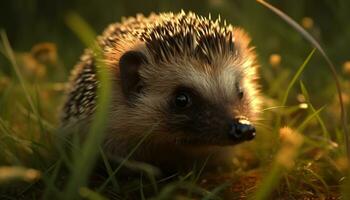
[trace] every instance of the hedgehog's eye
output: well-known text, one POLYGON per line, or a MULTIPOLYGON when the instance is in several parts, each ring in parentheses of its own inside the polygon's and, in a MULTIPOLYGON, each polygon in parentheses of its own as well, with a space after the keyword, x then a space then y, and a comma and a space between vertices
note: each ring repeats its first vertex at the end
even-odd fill
POLYGON ((236 84, 237 90, 237 94, 239 99, 242 99, 244 95, 244 92, 242 88, 239 84, 236 84))
POLYGON ((244 95, 244 94, 243 90, 239 90, 238 93, 239 100, 240 99, 242 99, 244 95))
POLYGON ((180 93, 176 94, 174 101, 175 105, 180 108, 185 108, 191 105, 192 101, 192 100, 190 96, 187 92, 178 92, 180 93))

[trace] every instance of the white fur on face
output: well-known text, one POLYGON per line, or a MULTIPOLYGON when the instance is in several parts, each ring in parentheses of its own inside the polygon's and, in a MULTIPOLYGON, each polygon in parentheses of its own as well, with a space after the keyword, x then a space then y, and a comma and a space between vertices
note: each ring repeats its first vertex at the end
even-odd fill
POLYGON ((167 82, 168 86, 164 90, 168 90, 173 87, 179 86, 183 86, 191 88, 195 90, 199 93, 205 98, 215 103, 224 102, 232 102, 236 100, 237 96, 237 84, 243 76, 242 73, 243 71, 240 66, 235 66, 236 64, 229 61, 222 61, 210 64, 204 64, 198 60, 192 59, 187 60, 182 60, 175 63, 167 64, 167 66, 162 66, 163 71, 158 73, 158 77, 153 77, 156 79, 161 79, 158 83, 167 82), (166 77, 166 79, 162 79, 161 77, 166 77))

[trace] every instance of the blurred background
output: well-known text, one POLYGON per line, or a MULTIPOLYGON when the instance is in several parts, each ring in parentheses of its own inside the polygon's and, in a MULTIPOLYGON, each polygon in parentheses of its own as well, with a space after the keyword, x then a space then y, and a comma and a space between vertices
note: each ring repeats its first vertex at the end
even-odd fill
MULTIPOLYGON (((81 42, 67 26, 65 19, 67 13, 74 12, 84 18, 94 29, 97 33, 101 33, 108 24, 120 21, 123 16, 134 16, 138 13, 148 14, 152 12, 163 12, 168 11, 177 12, 181 10, 190 11, 206 16, 210 13, 214 18, 220 14, 222 18, 234 25, 242 27, 248 32, 253 39, 252 43, 256 48, 261 66, 263 89, 268 96, 275 98, 280 96, 281 85, 286 85, 295 71, 303 62, 312 49, 311 45, 302 38, 302 36, 269 10, 253 0, 180 0, 176 1, 164 0, 152 1, 126 0, 111 0, 97 1, 75 0, 68 1, 54 0, 15 0, 7 1, 1 0, 0 5, 0 29, 6 31, 13 49, 23 57, 20 61, 34 65, 37 59, 44 54, 44 62, 46 62, 45 69, 34 71, 39 78, 41 73, 51 81, 66 81, 70 70, 78 60, 83 51, 84 47, 81 42)), ((340 73, 344 90, 350 90, 348 79, 350 72, 350 28, 348 20, 350 19, 350 0, 272 0, 268 2, 279 8, 298 22, 318 40, 324 48, 326 52, 336 65, 339 73, 340 73)), ((323 58, 317 52, 302 75, 302 80, 308 87, 309 91, 313 96, 313 104, 318 105, 330 104, 334 100, 335 92, 334 82, 323 58)), ((10 63, 0 54, 0 73, 10 76, 11 70, 10 63)), ((344 93, 347 103, 349 98, 344 93)), ((298 101, 295 97, 292 101, 298 101)))

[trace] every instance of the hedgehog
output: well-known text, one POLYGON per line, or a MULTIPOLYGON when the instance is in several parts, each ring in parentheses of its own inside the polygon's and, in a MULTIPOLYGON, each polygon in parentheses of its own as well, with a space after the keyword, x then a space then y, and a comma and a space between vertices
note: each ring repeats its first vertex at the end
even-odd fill
MULTIPOLYGON (((212 155, 213 165, 218 165, 222 162, 233 160, 229 153, 234 145, 254 139, 256 131, 254 125, 258 118, 260 109, 260 103, 256 53, 250 43, 250 37, 241 29, 228 24, 219 17, 213 21, 210 17, 203 17, 191 12, 182 11, 178 13, 170 13, 151 14, 147 17, 140 14, 135 17, 124 18, 121 23, 111 24, 96 40, 102 51, 105 65, 112 80, 112 98, 109 108, 107 127, 102 147, 110 159, 125 157, 140 139, 151 129, 152 130, 146 141, 133 153, 131 160, 149 163, 163 169, 182 167, 212 155)), ((97 100, 96 94, 99 87, 96 62, 93 50, 87 49, 72 72, 67 97, 63 108, 62 127, 78 126, 86 130, 92 122, 97 100)), ((83 136, 86 131, 81 131, 83 136)))

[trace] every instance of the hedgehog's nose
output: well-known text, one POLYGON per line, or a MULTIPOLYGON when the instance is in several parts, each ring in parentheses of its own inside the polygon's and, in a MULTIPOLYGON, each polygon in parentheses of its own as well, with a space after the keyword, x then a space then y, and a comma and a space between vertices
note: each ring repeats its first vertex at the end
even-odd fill
POLYGON ((250 122, 244 119, 238 119, 231 123, 231 124, 229 132, 229 135, 232 140, 240 141, 253 140, 256 134, 256 130, 254 126, 250 124, 250 122))

